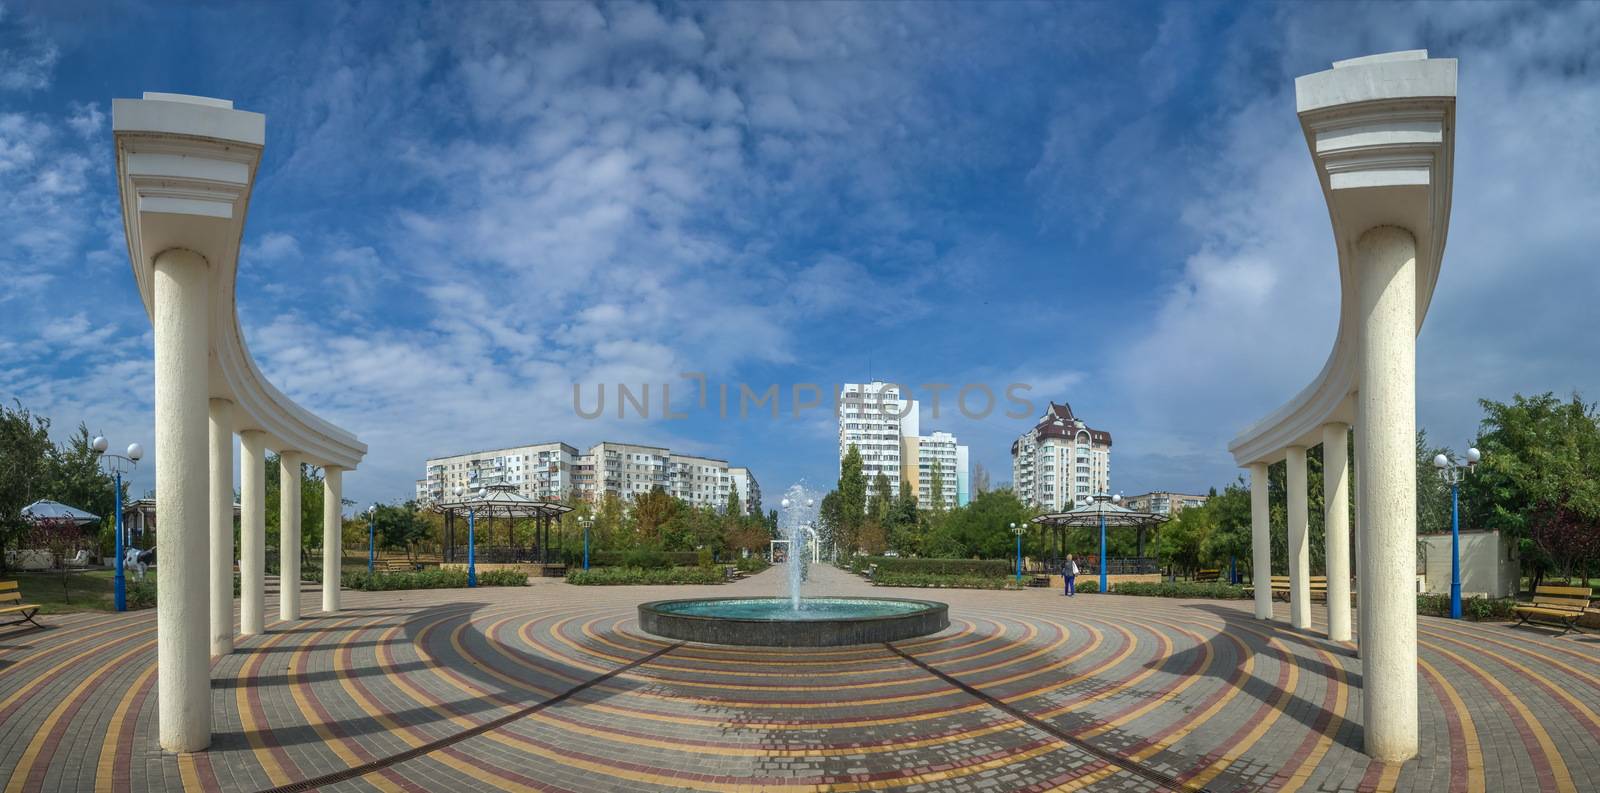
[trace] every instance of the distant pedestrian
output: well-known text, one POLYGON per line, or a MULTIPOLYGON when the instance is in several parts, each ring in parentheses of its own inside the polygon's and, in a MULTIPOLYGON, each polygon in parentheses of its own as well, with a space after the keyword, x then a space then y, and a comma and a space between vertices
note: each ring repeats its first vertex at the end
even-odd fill
POLYGON ((1068 554, 1062 566, 1062 574, 1064 579, 1065 595, 1069 597, 1075 597, 1075 580, 1079 572, 1079 568, 1072 555, 1068 554))

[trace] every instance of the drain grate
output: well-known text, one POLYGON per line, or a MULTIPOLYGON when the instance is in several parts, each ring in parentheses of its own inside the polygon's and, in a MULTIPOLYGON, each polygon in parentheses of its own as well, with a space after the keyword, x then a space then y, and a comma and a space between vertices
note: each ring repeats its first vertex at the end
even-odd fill
POLYGON ((402 752, 339 771, 265 790, 263 793, 297 793, 357 778, 442 749, 487 732, 500 728, 557 704, 593 686, 650 662, 683 645, 678 642, 583 682, 561 693, 512 713, 463 731, 402 752))
POLYGON ((1206 789, 1182 781, 1173 776, 1146 766, 1137 761, 1111 751, 1094 746, 1051 724, 1010 705, 916 658, 890 643, 884 643, 886 647, 895 654, 990 706, 1099 759, 1160 786, 1164 789, 1186 793, 1210 793, 1206 789))

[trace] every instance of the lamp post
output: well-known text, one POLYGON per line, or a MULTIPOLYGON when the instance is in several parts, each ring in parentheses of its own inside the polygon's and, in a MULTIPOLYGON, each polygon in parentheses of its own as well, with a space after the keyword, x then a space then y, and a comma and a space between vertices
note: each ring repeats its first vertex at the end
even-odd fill
POLYGON ((1013 522, 1009 524, 1011 532, 1016 536, 1016 580, 1020 584, 1022 577, 1022 538, 1027 530, 1025 526, 1019 526, 1017 523, 1013 522))
POLYGON ((1108 590, 1107 546, 1106 523, 1104 511, 1104 505, 1107 501, 1114 503, 1120 502, 1120 494, 1113 495, 1101 493, 1093 496, 1093 500, 1098 504, 1099 518, 1099 566, 1100 570, 1099 583, 1099 592, 1105 594, 1108 590))
MULTIPOLYGON (((467 571, 468 575, 468 587, 473 588, 477 587, 477 581, 475 565, 475 508, 469 506, 469 542, 467 571)), ((453 491, 459 500, 464 490, 458 485, 453 491)))
POLYGON ((368 570, 369 574, 373 574, 375 567, 375 514, 377 507, 377 503, 370 505, 367 511, 369 534, 369 547, 368 570))
POLYGON ((590 570, 590 531, 594 522, 593 516, 586 515, 579 518, 578 521, 583 531, 583 570, 590 570))
POLYGON ((116 612, 126 611, 126 589, 124 555, 124 524, 121 506, 122 472, 136 467, 143 454, 141 444, 131 442, 126 450, 126 455, 107 454, 108 442, 104 436, 96 436, 91 443, 91 447, 100 462, 105 465, 114 477, 114 569, 114 603, 116 612))
POLYGON ((1440 453, 1434 457, 1434 465, 1439 471, 1442 480, 1451 487, 1452 564, 1450 594, 1451 610, 1451 619, 1462 619, 1461 595, 1459 517, 1459 485, 1464 475, 1473 471, 1481 458, 1481 453, 1476 447, 1467 449, 1465 462, 1451 460, 1446 454, 1440 453))

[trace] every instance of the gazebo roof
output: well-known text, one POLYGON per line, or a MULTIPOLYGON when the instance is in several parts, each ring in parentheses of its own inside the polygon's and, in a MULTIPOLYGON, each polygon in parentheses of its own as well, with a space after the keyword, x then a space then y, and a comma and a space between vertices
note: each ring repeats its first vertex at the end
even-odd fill
POLYGON ((101 520, 99 516, 55 501, 41 499, 21 509, 21 517, 31 523, 43 523, 49 521, 67 521, 81 526, 101 520))
POLYGON ((1112 501, 1093 500, 1065 512, 1045 514, 1034 518, 1032 522, 1036 524, 1055 526, 1098 526, 1102 520, 1109 526, 1134 526, 1158 524, 1170 520, 1169 516, 1157 513, 1132 510, 1112 501))
POLYGON ((443 512, 473 510, 491 515, 513 517, 553 517, 572 511, 573 507, 558 502, 535 499, 521 493, 512 485, 493 485, 453 502, 439 504, 436 508, 443 512))

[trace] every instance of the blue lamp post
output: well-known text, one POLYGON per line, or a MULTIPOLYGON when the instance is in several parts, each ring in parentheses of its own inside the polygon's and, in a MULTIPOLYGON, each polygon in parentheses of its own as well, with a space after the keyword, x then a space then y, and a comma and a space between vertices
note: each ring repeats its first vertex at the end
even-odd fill
POLYGON ((593 516, 587 516, 579 517, 579 523, 583 530, 583 570, 590 570, 590 530, 594 522, 593 516))
POLYGON ((1022 539, 1027 530, 1025 526, 1020 526, 1013 521, 1010 525, 1011 530, 1016 536, 1016 580, 1020 584, 1022 577, 1022 539))
MULTIPOLYGON (((468 579, 468 587, 477 587, 477 581, 475 563, 475 508, 469 506, 468 514, 469 524, 469 542, 467 567, 468 579)), ((463 492, 462 487, 457 487, 454 492, 459 499, 463 492)))
POLYGON ((108 440, 102 436, 96 436, 90 446, 98 458, 112 472, 114 479, 114 554, 114 604, 117 612, 126 611, 126 587, 124 553, 124 527, 121 498, 122 490, 122 474, 124 470, 134 468, 142 457, 142 446, 133 442, 126 448, 126 455, 107 454, 108 440))
POLYGON ((1442 480, 1451 487, 1452 563, 1450 595, 1452 619, 1462 619, 1460 561, 1459 512, 1459 485, 1465 473, 1471 473, 1481 459, 1481 452, 1476 448, 1468 448, 1465 462, 1454 461, 1442 453, 1435 456, 1433 463, 1439 470, 1442 480))
POLYGON ((1101 493, 1093 497, 1098 505, 1097 510, 1099 514, 1099 568, 1100 572, 1099 581, 1099 592, 1104 593, 1108 591, 1107 538, 1104 505, 1108 501, 1113 503, 1120 502, 1120 494, 1110 495, 1101 493))

